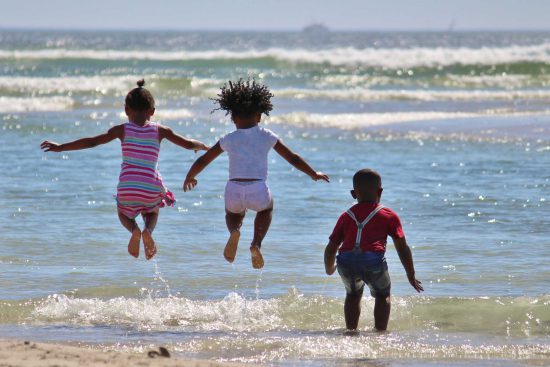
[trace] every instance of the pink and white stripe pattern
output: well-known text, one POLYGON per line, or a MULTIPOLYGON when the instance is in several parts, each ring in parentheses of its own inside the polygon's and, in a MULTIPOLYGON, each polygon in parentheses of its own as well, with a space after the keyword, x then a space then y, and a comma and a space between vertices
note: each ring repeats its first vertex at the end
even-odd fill
POLYGON ((167 190, 163 183, 158 167, 158 159, 160 147, 160 142, 157 123, 150 123, 140 126, 128 121, 124 126, 124 137, 122 143, 122 156, 123 160, 117 188, 117 206, 119 211, 130 218, 135 218, 138 214, 151 212, 166 205, 172 206, 175 201, 172 193, 167 190))

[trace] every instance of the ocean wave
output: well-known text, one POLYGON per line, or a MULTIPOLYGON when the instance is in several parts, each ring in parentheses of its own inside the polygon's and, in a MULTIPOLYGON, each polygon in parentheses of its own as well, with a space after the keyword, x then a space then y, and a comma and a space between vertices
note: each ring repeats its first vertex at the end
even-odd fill
MULTIPOLYGON (((0 90, 4 90, 12 93, 22 93, 29 92, 41 94, 61 93, 70 92, 95 92, 106 94, 109 92, 124 93, 135 87, 135 83, 142 76, 128 75, 117 76, 109 75, 94 76, 81 76, 47 77, 7 76, 0 76, 0 90)), ((154 74, 146 76, 147 87, 154 90, 157 89, 162 91, 171 90, 200 89, 219 85, 224 83, 218 79, 191 77, 192 78, 178 77, 170 78, 154 74)))
POLYGON ((447 120, 473 118, 490 117, 498 115, 507 116, 525 116, 546 115, 548 112, 519 112, 491 110, 488 111, 475 113, 463 112, 440 112, 436 111, 414 112, 364 113, 322 114, 299 112, 269 117, 266 121, 266 123, 285 124, 301 127, 323 127, 345 129, 353 129, 382 126, 407 122, 414 122, 440 120, 447 120))
MULTIPOLYGON (((194 300, 182 297, 154 298, 137 298, 119 297, 108 299, 91 298, 87 299, 61 295, 54 295, 35 303, 31 311, 28 303, 19 304, 26 317, 27 322, 36 323, 81 325, 124 325, 158 331, 174 329, 192 331, 252 332, 301 330, 320 331, 338 330, 343 329, 342 300, 320 296, 305 296, 292 289, 288 295, 269 299, 249 299, 232 292, 222 299, 214 300, 194 300)), ((447 298, 421 297, 393 297, 391 324, 392 329, 397 330, 460 332, 474 332, 512 336, 547 335, 550 331, 550 296, 533 297, 484 297, 474 298, 452 297, 447 298)), ((371 299, 364 298, 362 326, 368 330, 372 327, 372 315, 374 303, 371 299)), ((8 308, 0 302, 1 312, 8 308)), ((16 314, 12 309, 11 316, 16 314)))
POLYGON ((467 48, 420 47, 412 48, 366 48, 362 49, 350 47, 323 49, 318 50, 273 48, 261 50, 232 51, 228 50, 183 51, 149 51, 127 50, 94 50, 90 49, 82 50, 59 49, 23 50, 0 50, 0 59, 8 60, 31 59, 84 59, 107 60, 148 60, 171 61, 208 60, 248 60, 267 59, 295 63, 342 65, 361 65, 394 69, 416 67, 433 67, 455 65, 491 65, 527 62, 534 63, 550 63, 550 42, 538 45, 522 46, 467 48))
MULTIPOLYGON (((433 80, 429 82, 434 88, 416 87, 413 82, 389 78, 374 78, 370 80, 349 76, 328 79, 317 82, 316 88, 290 88, 272 89, 276 97, 299 99, 323 99, 343 101, 384 101, 388 100, 407 101, 500 101, 529 100, 550 101, 550 89, 509 89, 517 87, 525 87, 526 78, 514 78, 466 77, 449 77, 443 81, 433 80), (438 89, 438 84, 444 87, 474 87, 474 89, 438 89), (379 86, 385 87, 389 85, 394 88, 374 89, 368 87, 379 86), (480 89, 476 87, 499 87, 507 89, 480 89), (402 85, 404 88, 396 89, 394 85, 402 85)), ((54 78, 32 77, 0 77, 0 89, 6 95, 30 94, 39 95, 75 93, 99 93, 105 95, 123 95, 135 85, 136 76, 92 76, 90 77, 66 77, 54 78)), ((204 98, 216 95, 219 86, 223 84, 222 80, 207 78, 166 78, 153 75, 148 77, 148 88, 163 98, 176 99, 183 97, 195 97, 204 98)))
POLYGON ((74 101, 69 97, 54 96, 50 97, 0 97, 0 113, 9 113, 30 112, 61 111, 69 109, 74 105, 74 101))
MULTIPOLYGON (((166 120, 183 119, 192 118, 195 114, 190 110, 183 108, 178 109, 160 109, 156 110, 154 115, 153 120, 158 121, 166 120)), ((125 112, 120 112, 118 116, 122 119, 127 119, 125 112)))
POLYGON ((550 100, 550 89, 526 90, 446 90, 424 89, 405 89, 381 90, 361 88, 345 89, 309 89, 287 88, 285 89, 273 90, 275 96, 296 98, 301 99, 319 99, 365 101, 399 100, 422 101, 511 101, 520 99, 523 100, 550 100))
POLYGON ((509 89, 526 87, 531 86, 549 86, 550 75, 540 75, 536 77, 533 77, 529 75, 510 75, 506 74, 496 75, 451 75, 453 74, 445 76, 447 77, 440 83, 444 86, 453 87, 483 87, 504 88, 509 89))
POLYGON ((140 77, 128 76, 85 76, 63 77, 42 77, 0 76, 0 89, 16 92, 30 92, 43 94, 47 93, 74 92, 85 92, 92 91, 99 92, 104 94, 112 90, 120 92, 129 90, 135 85, 136 81, 140 77))
POLYGON ((316 87, 321 88, 334 88, 340 87, 353 88, 392 87, 399 86, 407 88, 415 87, 425 89, 429 86, 432 87, 457 88, 501 88, 507 90, 531 87, 547 87, 550 83, 550 75, 542 75, 509 74, 505 73, 493 75, 470 75, 447 73, 441 75, 432 75, 412 78, 406 77, 396 74, 392 76, 386 75, 383 76, 367 75, 342 74, 317 76, 313 78, 316 87))

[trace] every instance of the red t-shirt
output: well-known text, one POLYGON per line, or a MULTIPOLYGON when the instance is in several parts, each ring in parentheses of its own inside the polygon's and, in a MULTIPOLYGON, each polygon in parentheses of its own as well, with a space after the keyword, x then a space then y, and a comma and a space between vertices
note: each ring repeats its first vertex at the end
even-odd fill
MULTIPOLYGON (((362 251, 385 252, 388 235, 394 239, 405 237, 398 215, 389 208, 383 208, 371 219, 363 229, 360 242, 362 251)), ((354 250, 357 233, 357 224, 345 211, 339 218, 332 233, 329 237, 331 241, 342 244, 339 250, 340 253, 354 250)), ((350 208, 359 222, 365 220, 370 213, 379 205, 373 202, 366 202, 364 203, 359 203, 350 208)))

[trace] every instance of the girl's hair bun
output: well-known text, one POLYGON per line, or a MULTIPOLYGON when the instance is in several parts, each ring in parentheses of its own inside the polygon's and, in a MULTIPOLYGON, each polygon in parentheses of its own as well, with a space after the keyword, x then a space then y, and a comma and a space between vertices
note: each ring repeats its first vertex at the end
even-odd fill
POLYGON ((147 89, 142 87, 145 85, 145 81, 143 78, 137 81, 137 87, 131 90, 127 95, 125 101, 126 106, 138 111, 142 111, 147 110, 151 108, 155 108, 155 102, 154 98, 151 93, 147 89))

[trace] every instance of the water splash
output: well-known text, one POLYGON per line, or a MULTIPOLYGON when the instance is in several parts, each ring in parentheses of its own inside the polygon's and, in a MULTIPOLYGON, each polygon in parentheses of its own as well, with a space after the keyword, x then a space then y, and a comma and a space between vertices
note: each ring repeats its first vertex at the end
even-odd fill
MULTIPOLYGON (((89 299, 76 298, 64 295, 52 295, 37 303, 28 317, 30 323, 59 323, 77 325, 117 325, 163 331, 171 329, 191 331, 256 332, 299 330, 318 331, 331 331, 343 328, 342 300, 323 296, 307 296, 292 288, 287 295, 268 299, 250 299, 234 292, 219 300, 194 300, 182 297, 155 298, 150 296, 139 298, 118 297, 104 300, 95 298, 89 299)), ((550 296, 536 297, 483 297, 473 298, 393 297, 390 329, 404 331, 465 332, 518 337, 547 335, 550 331, 550 296)), ((373 300, 364 298, 360 326, 366 330, 372 329, 373 300)))

